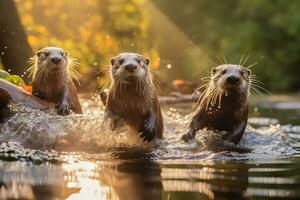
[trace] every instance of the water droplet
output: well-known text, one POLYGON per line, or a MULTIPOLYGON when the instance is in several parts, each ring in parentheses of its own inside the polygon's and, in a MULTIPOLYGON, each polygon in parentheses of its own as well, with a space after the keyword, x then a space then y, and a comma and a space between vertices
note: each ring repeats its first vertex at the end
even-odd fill
POLYGON ((6 53, 2 52, 1 51, 1 55, 4 55, 6 53))
POLYGON ((9 47, 5 46, 4 45, 4 49, 7 49, 9 47))
POLYGON ((94 62, 93 65, 96 66, 99 64, 96 62, 94 62))
POLYGON ((172 67, 172 65, 171 64, 167 64, 166 68, 167 66, 167 69, 171 69, 172 67))
POLYGON ((132 48, 134 45, 134 43, 131 43, 132 48))

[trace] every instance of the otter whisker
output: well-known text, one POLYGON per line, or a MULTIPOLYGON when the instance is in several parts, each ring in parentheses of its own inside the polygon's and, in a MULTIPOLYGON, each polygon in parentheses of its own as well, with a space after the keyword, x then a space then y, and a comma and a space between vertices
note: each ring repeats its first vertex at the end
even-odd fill
POLYGON ((245 68, 249 69, 258 64, 258 62, 254 62, 256 63, 251 64, 245 68))
POLYGON ((212 100, 212 99, 216 92, 217 88, 213 88, 210 92, 209 94, 210 94, 207 101, 206 110, 208 109, 209 105, 213 105, 212 100))
POLYGON ((219 103, 218 108, 221 108, 222 100, 223 95, 224 91, 222 88, 220 92, 219 103))
POLYGON ((215 90, 212 95, 211 100, 212 105, 215 105, 216 101, 215 103, 215 97, 217 96, 219 88, 217 87, 216 86, 215 90))
POLYGON ((227 62, 226 58, 225 60, 224 57, 218 55, 217 57, 219 60, 221 64, 226 64, 227 62))
POLYGON ((210 88, 206 88, 202 93, 198 99, 197 104, 198 105, 203 103, 202 99, 207 93, 209 89, 210 88))
POLYGON ((205 84, 199 87, 194 91, 190 97, 191 100, 195 94, 203 88, 208 86, 210 84, 208 83, 205 84))
POLYGON ((252 87, 250 88, 253 93, 254 91, 256 95, 257 94, 259 96, 263 97, 264 96, 259 90, 254 87, 252 87))
POLYGON ((161 92, 160 84, 158 80, 153 76, 152 75, 152 80, 154 84, 154 85, 159 92, 161 92))
POLYGON ((241 65, 241 66, 245 66, 244 65, 248 60, 250 56, 251 55, 248 55, 241 65))
POLYGON ((239 65, 241 65, 244 55, 243 53, 239 61, 239 65))
POLYGON ((270 94, 272 93, 263 87, 254 83, 253 82, 252 86, 257 87, 262 90, 269 94, 270 94))
POLYGON ((262 85, 266 85, 264 83, 260 81, 255 78, 251 78, 251 80, 250 78, 251 82, 254 82, 262 85))
POLYGON ((222 55, 222 57, 225 63, 223 64, 227 64, 228 63, 225 55, 222 55))
MULTIPOLYGON (((222 93, 222 89, 219 87, 218 86, 217 92, 214 98, 214 104, 217 105, 217 101, 219 98, 219 97, 222 93)), ((218 106, 219 108, 220 104, 219 101, 218 103, 219 103, 218 106)))

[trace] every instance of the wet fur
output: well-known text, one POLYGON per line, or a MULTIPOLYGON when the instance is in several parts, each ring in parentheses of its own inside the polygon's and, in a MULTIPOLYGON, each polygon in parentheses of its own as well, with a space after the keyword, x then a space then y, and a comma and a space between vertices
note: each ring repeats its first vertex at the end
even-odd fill
MULTIPOLYGON (((40 98, 48 100, 57 104, 58 113, 64 115, 69 114, 69 109, 76 113, 82 113, 82 109, 79 100, 76 88, 72 80, 70 73, 67 68, 69 66, 63 66, 67 69, 56 71, 50 71, 46 66, 38 66, 42 64, 39 63, 38 56, 36 56, 32 59, 34 60, 33 69, 32 73, 33 73, 32 83, 33 95, 34 95, 40 98), (42 67, 45 69, 40 68, 42 67)), ((69 61, 66 62, 69 64, 69 61)))
MULTIPOLYGON (((212 73, 212 76, 208 85, 202 96, 200 97, 198 107, 194 115, 190 124, 189 130, 183 135, 183 138, 186 142, 192 140, 198 130, 206 128, 210 130, 217 131, 226 131, 227 133, 225 139, 236 144, 239 142, 242 137, 246 127, 248 118, 248 98, 250 87, 250 72, 243 68, 242 69, 249 73, 249 78, 247 75, 241 76, 245 84, 240 90, 220 89, 222 84, 225 84, 224 77, 222 77, 221 73, 216 74, 212 73), (219 91, 214 94, 212 93, 217 90, 219 91)), ((225 69, 230 67, 229 65, 227 66, 223 66, 225 69)))
POLYGON ((153 86, 152 78, 147 66, 139 66, 145 73, 143 80, 139 80, 133 81, 132 80, 130 84, 126 83, 116 76, 116 72, 114 70, 114 66, 112 66, 111 72, 112 82, 107 96, 105 111, 108 117, 117 123, 121 120, 141 133, 141 137, 142 137, 144 141, 152 141, 155 137, 162 138, 163 126, 163 120, 160 107, 154 85, 153 86))

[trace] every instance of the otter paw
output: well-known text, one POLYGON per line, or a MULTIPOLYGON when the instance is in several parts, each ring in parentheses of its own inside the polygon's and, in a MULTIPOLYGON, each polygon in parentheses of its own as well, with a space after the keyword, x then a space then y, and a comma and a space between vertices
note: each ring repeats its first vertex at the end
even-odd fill
POLYGON ((123 118, 119 117, 117 117, 119 118, 111 119, 110 126, 112 131, 114 131, 120 127, 122 127, 124 125, 124 121, 123 118))
POLYGON ((141 138, 143 138, 143 141, 147 141, 148 142, 152 141, 155 137, 156 133, 155 128, 155 123, 150 121, 145 121, 147 122, 143 123, 139 131, 137 131, 141 133, 141 138))
POLYGON ((56 105, 57 112, 59 115, 63 115, 63 116, 71 114, 70 113, 70 108, 68 102, 64 101, 61 102, 57 104, 56 105))
POLYGON ((191 132, 189 130, 187 133, 183 134, 181 138, 183 141, 188 143, 194 140, 195 138, 191 132))
POLYGON ((47 100, 48 98, 44 93, 36 91, 34 91, 33 90, 32 95, 44 100, 47 100))

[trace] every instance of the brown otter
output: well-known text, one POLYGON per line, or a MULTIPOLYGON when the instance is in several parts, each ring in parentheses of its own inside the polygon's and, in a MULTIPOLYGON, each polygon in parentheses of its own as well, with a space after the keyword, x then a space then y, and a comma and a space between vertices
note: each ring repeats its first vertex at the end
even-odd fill
POLYGON ((163 119, 158 99, 152 79, 152 75, 149 69, 149 59, 145 58, 141 55, 134 53, 122 53, 111 60, 111 66, 110 70, 111 80, 111 84, 105 104, 105 112, 108 118, 110 118, 112 123, 112 129, 115 129, 118 124, 123 120, 128 125, 141 133, 142 140, 150 142, 155 138, 162 138, 163 128, 163 119))
POLYGON ((198 107, 192 119, 189 129, 182 137, 185 142, 194 139, 196 132, 201 129, 207 128, 208 130, 219 131, 224 131, 228 133, 229 141, 237 144, 240 140, 247 124, 248 116, 248 98, 250 90, 251 80, 251 70, 238 65, 224 64, 226 65, 221 65, 212 69, 211 72, 210 82, 206 85, 206 89, 200 97, 198 103, 198 107))
POLYGON ((76 78, 76 73, 71 65, 72 61, 67 52, 61 48, 53 47, 46 47, 39 51, 37 51, 36 55, 32 59, 33 65, 29 69, 31 73, 32 77, 32 94, 42 99, 45 99, 55 103, 59 115, 68 115, 71 110, 76 113, 82 113, 82 109, 79 101, 77 91, 72 79, 72 78, 76 78))

